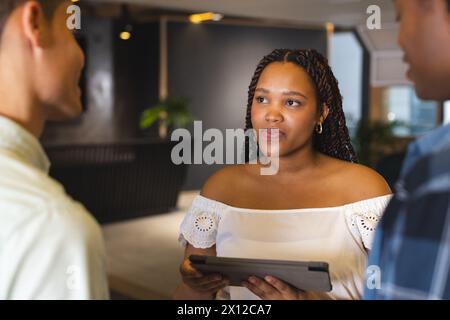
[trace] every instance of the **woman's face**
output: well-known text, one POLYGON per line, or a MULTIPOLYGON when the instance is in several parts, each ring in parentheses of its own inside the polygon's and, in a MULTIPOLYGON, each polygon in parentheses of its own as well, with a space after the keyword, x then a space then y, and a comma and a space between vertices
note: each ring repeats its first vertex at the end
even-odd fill
MULTIPOLYGON (((263 71, 256 86, 254 98, 252 103, 251 116, 253 128, 257 130, 258 134, 258 141, 264 153, 267 153, 261 140, 265 140, 269 141, 269 147, 271 138, 279 138, 279 156, 285 156, 307 145, 311 146, 313 133, 316 125, 319 120, 323 121, 325 119, 318 113, 317 104, 316 91, 313 83, 308 74, 300 67, 292 63, 275 62, 268 65, 263 71), (259 129, 279 129, 279 134, 267 130, 267 133, 259 136, 259 129)), ((324 114, 325 118, 328 109, 325 108, 324 114)))

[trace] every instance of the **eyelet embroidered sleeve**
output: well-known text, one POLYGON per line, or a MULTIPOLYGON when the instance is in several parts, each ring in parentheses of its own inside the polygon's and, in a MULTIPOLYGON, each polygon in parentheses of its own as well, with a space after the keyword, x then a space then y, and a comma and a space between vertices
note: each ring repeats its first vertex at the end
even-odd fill
POLYGON ((211 248, 216 242, 217 229, 219 225, 222 215, 226 208, 225 204, 209 199, 199 195, 195 198, 184 219, 180 227, 179 243, 185 247, 188 243, 197 248, 211 248))
POLYGON ((385 209, 392 197, 392 195, 387 195, 350 204, 346 206, 346 215, 347 223, 353 235, 360 241, 366 250, 371 250, 373 240, 377 226, 383 214, 385 209))

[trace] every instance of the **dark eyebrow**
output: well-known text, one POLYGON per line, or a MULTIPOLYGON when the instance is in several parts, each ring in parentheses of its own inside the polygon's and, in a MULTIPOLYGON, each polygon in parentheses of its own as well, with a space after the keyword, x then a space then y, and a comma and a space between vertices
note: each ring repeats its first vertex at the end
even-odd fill
MULTIPOLYGON (((295 91, 286 91, 282 93, 282 94, 286 96, 300 96, 306 99, 307 99, 306 95, 303 94, 299 92, 295 91)), ((264 88, 258 88, 254 90, 256 91, 254 92, 261 92, 269 95, 270 91, 264 88)))
POLYGON ((303 94, 299 92, 295 91, 286 91, 288 92, 283 92, 283 95, 287 95, 292 96, 290 95, 296 96, 300 96, 306 99, 308 98, 303 94))
POLYGON ((262 88, 258 88, 254 91, 256 92, 260 92, 265 93, 267 94, 271 92, 270 91, 266 89, 262 88))

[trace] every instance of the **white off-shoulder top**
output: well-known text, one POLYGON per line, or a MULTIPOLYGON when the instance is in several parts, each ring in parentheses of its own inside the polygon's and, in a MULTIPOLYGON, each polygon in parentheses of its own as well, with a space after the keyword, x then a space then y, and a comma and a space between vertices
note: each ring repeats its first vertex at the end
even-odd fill
MULTIPOLYGON (((199 195, 195 198, 180 227, 179 241, 183 246, 188 242, 196 248, 208 248, 216 244, 217 257, 226 257, 312 261, 328 261, 333 288, 330 292, 314 294, 315 299, 360 299, 363 295, 366 264, 367 264, 367 250, 370 250, 376 226, 392 195, 383 196, 335 207, 304 209, 270 210, 250 209, 234 207, 199 195)), ((231 286, 220 292, 217 297, 235 299, 259 299, 248 288, 231 286)))

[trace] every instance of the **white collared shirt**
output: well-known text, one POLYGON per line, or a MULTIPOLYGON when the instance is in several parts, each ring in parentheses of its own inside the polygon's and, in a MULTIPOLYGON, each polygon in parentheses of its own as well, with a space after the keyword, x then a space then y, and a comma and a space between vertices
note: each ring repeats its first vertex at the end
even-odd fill
POLYGON ((62 186, 48 175, 50 164, 38 140, 26 130, 8 118, 0 116, 0 299, 105 299, 109 297, 106 273, 106 258, 103 239, 99 226, 82 205, 72 200, 65 192, 62 186))

